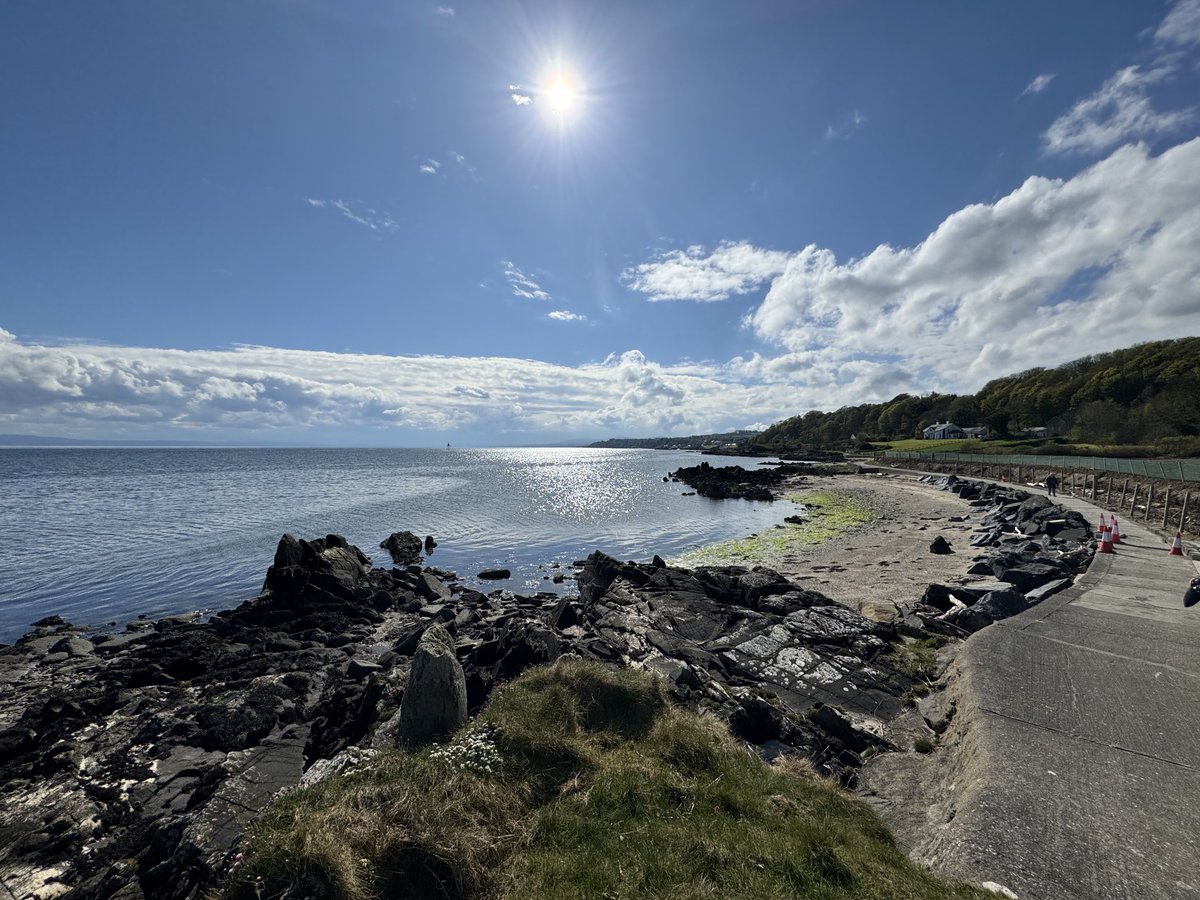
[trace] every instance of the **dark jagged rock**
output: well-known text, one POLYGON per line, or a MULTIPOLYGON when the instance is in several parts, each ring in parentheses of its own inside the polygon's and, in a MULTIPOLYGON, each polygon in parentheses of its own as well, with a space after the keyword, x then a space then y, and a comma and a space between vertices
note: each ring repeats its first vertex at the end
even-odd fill
POLYGON ((737 498, 772 502, 774 498, 771 488, 780 486, 788 479, 811 471, 805 466, 783 465, 767 469, 747 470, 740 466, 714 467, 703 461, 699 466, 683 467, 671 473, 671 477, 685 483, 702 496, 719 499, 737 498))
MULTIPOLYGON (((406 566, 418 564, 421 558, 422 542, 420 538, 410 531, 400 531, 392 534, 378 545, 382 549, 387 550, 396 566, 406 566)), ((434 546, 432 536, 426 538, 427 552, 431 552, 434 546)))
POLYGON ((971 499, 972 505, 984 513, 970 546, 991 549, 968 569, 969 576, 995 576, 995 582, 972 582, 950 587, 931 584, 915 612, 929 630, 957 636, 968 634, 1001 619, 1016 614, 1070 584, 1074 577, 1086 569, 1094 551, 1090 528, 1081 515, 1054 503, 1049 497, 990 483, 972 483, 953 477, 925 476, 922 480, 971 499))
POLYGON ((485 580, 506 580, 511 578, 511 570, 503 568, 496 568, 494 569, 487 569, 477 573, 477 578, 485 580))
POLYGON ((939 535, 931 543, 929 548, 931 553, 940 555, 949 554, 953 552, 950 544, 944 537, 939 535))

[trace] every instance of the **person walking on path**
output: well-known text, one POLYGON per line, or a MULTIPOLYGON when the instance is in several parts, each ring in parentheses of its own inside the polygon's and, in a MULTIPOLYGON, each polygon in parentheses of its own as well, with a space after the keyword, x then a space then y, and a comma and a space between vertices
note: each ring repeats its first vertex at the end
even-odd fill
POLYGON ((1056 497, 1056 490, 1058 483, 1057 477, 1052 473, 1046 477, 1044 483, 1049 497, 1056 497))

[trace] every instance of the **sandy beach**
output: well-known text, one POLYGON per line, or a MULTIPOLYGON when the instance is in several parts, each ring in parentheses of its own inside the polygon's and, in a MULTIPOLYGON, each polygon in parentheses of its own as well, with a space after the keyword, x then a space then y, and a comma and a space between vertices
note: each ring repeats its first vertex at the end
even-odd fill
POLYGON ((955 583, 974 578, 966 574, 975 556, 968 544, 970 533, 981 515, 955 495, 921 482, 914 475, 889 473, 803 478, 780 491, 780 519, 800 513, 803 524, 785 524, 763 533, 706 547, 671 561, 686 565, 721 564, 763 565, 775 569, 789 579, 820 592, 858 611, 868 601, 916 602, 930 583, 955 583), (941 555, 930 552, 930 544, 939 534, 949 542, 954 552, 941 555))

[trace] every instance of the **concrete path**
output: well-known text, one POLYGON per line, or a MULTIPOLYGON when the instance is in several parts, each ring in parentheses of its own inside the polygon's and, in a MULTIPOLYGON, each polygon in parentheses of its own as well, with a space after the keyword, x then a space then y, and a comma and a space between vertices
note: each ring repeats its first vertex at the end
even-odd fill
MULTIPOLYGON (((968 639, 959 654, 959 710, 970 754, 955 788, 955 814, 937 842, 938 864, 974 880, 998 882, 1025 900, 1100 900, 1200 898, 1200 606, 1183 609, 1183 594, 1200 567, 1190 558, 1169 556, 1163 539, 1134 522, 1121 522, 1124 539, 1113 556, 1098 554, 1089 571, 1071 588, 1023 614, 985 629, 968 639)), ((1100 509, 1077 498, 1059 497, 1059 501, 1096 523, 1100 509)))

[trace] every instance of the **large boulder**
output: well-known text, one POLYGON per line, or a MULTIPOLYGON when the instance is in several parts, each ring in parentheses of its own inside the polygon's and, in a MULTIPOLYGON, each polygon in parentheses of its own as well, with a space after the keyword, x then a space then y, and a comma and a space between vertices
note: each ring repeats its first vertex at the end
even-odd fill
POLYGON ((340 535, 331 535, 310 541, 297 539, 290 534, 285 534, 278 544, 273 565, 268 570, 262 591, 281 598, 297 598, 306 586, 339 598, 350 597, 361 580, 370 570, 370 561, 358 548, 351 545, 340 535))
MULTIPOLYGON (((402 567, 418 564, 421 556, 422 542, 420 538, 410 531, 400 531, 392 534, 379 544, 380 548, 388 551, 395 565, 402 567)), ((430 536, 427 541, 430 553, 433 548, 433 540, 430 536)))
POLYGON ((439 624, 433 624, 426 629, 419 642, 413 660, 409 682, 401 703, 397 734, 398 744, 408 748, 418 748, 449 736, 467 722, 467 700, 465 674, 457 658, 454 643, 446 629, 439 624))

